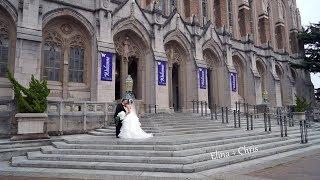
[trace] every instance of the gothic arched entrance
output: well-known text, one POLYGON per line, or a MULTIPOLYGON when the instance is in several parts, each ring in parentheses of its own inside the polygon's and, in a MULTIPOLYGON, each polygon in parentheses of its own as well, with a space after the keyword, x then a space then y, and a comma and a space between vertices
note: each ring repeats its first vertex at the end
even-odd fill
POLYGON ((245 93, 244 78, 244 67, 245 67, 242 60, 238 55, 234 55, 232 58, 234 67, 235 67, 237 75, 237 88, 238 100, 244 102, 246 101, 245 93))
POLYGON ((187 88, 187 71, 186 71, 188 64, 187 58, 189 57, 185 49, 177 42, 172 40, 166 43, 165 46, 166 54, 167 52, 168 61, 169 73, 168 71, 169 76, 168 81, 169 79, 169 102, 170 108, 176 111, 180 111, 186 108, 188 99, 187 94, 188 93, 187 88))
POLYGON ((220 83, 220 79, 222 79, 221 74, 221 64, 216 54, 210 49, 206 49, 203 51, 203 55, 205 62, 206 60, 208 71, 207 76, 208 82, 208 100, 209 106, 210 108, 213 104, 217 105, 221 105, 221 98, 220 94, 221 90, 219 85, 220 83))
POLYGON ((136 99, 143 104, 147 104, 146 99, 148 95, 150 90, 148 82, 153 79, 152 78, 150 69, 152 68, 153 64, 150 48, 144 40, 132 30, 124 30, 114 35, 114 41, 116 49, 116 64, 115 71, 116 69, 115 86, 115 100, 121 99, 125 91, 125 81, 128 75, 130 75, 134 81, 133 90, 136 99))

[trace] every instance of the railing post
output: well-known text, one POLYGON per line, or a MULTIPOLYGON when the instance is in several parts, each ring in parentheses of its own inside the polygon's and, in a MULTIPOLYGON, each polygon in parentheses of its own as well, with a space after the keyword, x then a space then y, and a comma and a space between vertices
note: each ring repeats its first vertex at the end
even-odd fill
POLYGON ((203 116, 203 101, 200 102, 201 106, 201 116, 203 116))
POLYGON ((253 117, 252 113, 250 117, 251 125, 251 130, 253 130, 253 117))
POLYGON ((234 113, 234 128, 237 128, 237 111, 235 109, 233 113, 234 113))
POLYGON ((59 131, 60 135, 63 135, 63 117, 64 105, 63 101, 60 101, 59 106, 59 131))
POLYGON ((238 109, 238 102, 237 101, 235 102, 236 106, 236 112, 238 109))
POLYGON ((268 120, 269 130, 271 133, 271 118, 269 113, 268 115, 268 120))
POLYGON ((308 134, 307 133, 308 125, 306 120, 304 120, 304 123, 305 127, 304 125, 305 134, 304 132, 305 137, 304 140, 305 138, 305 143, 308 143, 308 134))
POLYGON ((205 116, 207 116, 207 107, 208 105, 206 101, 204 102, 205 104, 205 116))
POLYGON ((281 115, 280 117, 280 127, 281 137, 283 137, 283 120, 281 115))
POLYGON ((198 100, 196 101, 197 105, 197 115, 199 112, 199 101, 198 100))
POLYGON ((301 139, 301 144, 302 144, 306 143, 304 141, 304 133, 303 120, 300 120, 299 125, 300 123, 300 127, 301 139))
POLYGON ((157 105, 155 104, 154 106, 155 110, 155 114, 157 114, 157 105))
POLYGON ((85 101, 84 104, 81 105, 85 106, 83 108, 84 122, 84 127, 83 128, 86 133, 87 129, 87 104, 85 101))
POLYGON ((248 113, 246 113, 246 119, 247 131, 249 131, 249 120, 248 113))
POLYGON ((193 113, 195 113, 195 100, 192 100, 193 113))
POLYGON ((284 116, 284 136, 287 137, 287 118, 288 117, 284 116))
POLYGON ((264 115, 264 123, 265 131, 267 131, 267 116, 265 112, 264 111, 263 117, 264 115))
POLYGON ((240 129, 241 125, 241 113, 239 109, 238 111, 238 126, 240 129))
POLYGON ((217 114, 217 109, 218 107, 215 103, 214 107, 215 105, 214 109, 215 115, 215 120, 217 120, 218 119, 217 114))
POLYGON ((228 115, 229 111, 228 113, 229 110, 227 106, 225 110, 226 118, 226 122, 228 125, 229 121, 229 113, 228 115))
POLYGON ((211 105, 210 110, 210 119, 213 120, 213 105, 211 103, 210 107, 211 105))
POLYGON ((222 119, 222 124, 224 124, 224 107, 221 107, 222 119))
POLYGON ((147 105, 149 106, 149 114, 151 114, 151 104, 147 105))

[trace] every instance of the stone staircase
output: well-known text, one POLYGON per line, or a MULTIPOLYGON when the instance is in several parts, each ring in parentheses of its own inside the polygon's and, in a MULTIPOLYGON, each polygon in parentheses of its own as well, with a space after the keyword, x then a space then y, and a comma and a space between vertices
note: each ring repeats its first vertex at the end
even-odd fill
POLYGON ((185 174, 189 176, 199 173, 209 175, 213 169, 226 168, 231 165, 253 161, 281 154, 284 156, 288 153, 320 145, 320 132, 315 129, 310 129, 309 133, 309 143, 305 144, 300 144, 300 133, 299 126, 288 127, 288 137, 280 137, 280 128, 276 124, 275 120, 272 120, 272 132, 264 132, 264 126, 263 119, 255 119, 254 125, 255 129, 251 131, 246 131, 244 125, 246 120, 243 116, 241 120, 242 125, 241 128, 234 128, 233 121, 230 115, 229 124, 221 124, 221 120, 210 120, 210 117, 202 117, 192 114, 158 114, 141 118, 142 127, 148 132, 155 132, 155 137, 144 140, 130 140, 116 139, 114 136, 114 129, 110 127, 93 131, 89 135, 85 135, 68 137, 62 137, 62 141, 55 141, 49 146, 44 146, 38 151, 28 152, 26 156, 21 156, 13 157, 7 171, 14 171, 25 168, 35 173, 46 169, 47 172, 68 169, 72 172, 83 172, 85 169, 87 174, 93 171, 99 173, 113 173, 114 175, 135 172, 162 173, 185 174))
MULTIPOLYGON (((222 123, 221 114, 217 114, 217 120, 213 119, 212 121, 209 114, 206 116, 201 117, 200 115, 194 114, 182 114, 176 113, 174 114, 161 114, 149 115, 140 119, 141 125, 145 132, 152 133, 157 136, 167 136, 188 134, 209 133, 211 132, 228 131, 228 130, 233 131, 234 129, 234 114, 229 114, 228 123, 222 123)), ((89 134, 97 136, 114 136, 115 132, 115 126, 107 126, 109 127, 94 130, 89 132, 89 134)), ((259 118, 253 118, 253 124, 254 128, 264 128, 263 116, 259 114, 259 118)), ((241 115, 240 128, 246 128, 247 124, 245 115, 241 115)), ((276 125, 275 121, 272 121, 272 127, 275 127, 276 125)), ((238 124, 238 118, 236 122, 238 124)), ((224 121, 226 122, 226 117, 224 121)))

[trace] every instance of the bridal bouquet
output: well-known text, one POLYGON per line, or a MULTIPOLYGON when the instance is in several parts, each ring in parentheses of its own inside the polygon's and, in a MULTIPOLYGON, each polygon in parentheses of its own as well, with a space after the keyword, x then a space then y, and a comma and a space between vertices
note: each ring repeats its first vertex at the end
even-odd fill
POLYGON ((119 117, 121 121, 125 118, 126 114, 124 111, 122 111, 118 113, 117 117, 119 117))

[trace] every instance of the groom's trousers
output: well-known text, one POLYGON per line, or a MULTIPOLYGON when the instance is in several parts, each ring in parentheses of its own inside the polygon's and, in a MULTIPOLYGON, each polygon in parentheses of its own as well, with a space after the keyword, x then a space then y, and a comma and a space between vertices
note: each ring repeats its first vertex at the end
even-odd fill
POLYGON ((116 134, 117 138, 120 133, 120 130, 122 126, 122 124, 120 121, 116 126, 116 134))

